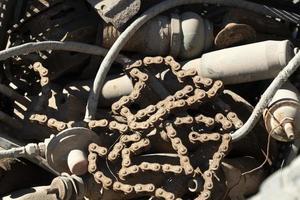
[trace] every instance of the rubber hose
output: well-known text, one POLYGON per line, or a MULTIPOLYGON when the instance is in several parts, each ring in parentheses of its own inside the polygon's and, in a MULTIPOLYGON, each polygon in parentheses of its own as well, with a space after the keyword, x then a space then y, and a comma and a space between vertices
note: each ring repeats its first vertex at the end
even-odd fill
POLYGON ((139 17, 130 25, 121 34, 112 46, 105 57, 100 66, 97 73, 91 90, 86 108, 85 118, 84 121, 89 121, 94 118, 96 113, 100 94, 102 88, 104 84, 105 79, 110 68, 112 64, 118 55, 121 50, 138 29, 148 21, 156 16, 161 13, 175 7, 184 5, 204 3, 221 5, 246 9, 258 13, 263 13, 270 16, 275 17, 279 17, 272 10, 267 7, 262 6, 258 4, 241 0, 166 0, 154 6, 146 11, 139 17))

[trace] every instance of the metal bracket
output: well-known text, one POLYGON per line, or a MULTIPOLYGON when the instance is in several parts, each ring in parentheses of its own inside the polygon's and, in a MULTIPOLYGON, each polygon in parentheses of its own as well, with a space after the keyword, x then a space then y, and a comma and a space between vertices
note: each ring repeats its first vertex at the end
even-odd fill
POLYGON ((121 27, 129 21, 133 16, 137 14, 140 9, 141 5, 141 0, 91 0, 87 0, 97 11, 106 23, 110 23, 114 25, 117 29, 121 27))

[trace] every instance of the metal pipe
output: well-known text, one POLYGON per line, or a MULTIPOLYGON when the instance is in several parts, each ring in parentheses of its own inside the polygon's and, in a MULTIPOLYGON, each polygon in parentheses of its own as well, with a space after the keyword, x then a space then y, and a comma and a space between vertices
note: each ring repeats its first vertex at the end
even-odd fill
POLYGON ((119 53, 133 35, 147 22, 159 14, 172 8, 183 5, 204 3, 211 4, 216 4, 225 6, 229 6, 247 9, 247 10, 251 10, 257 13, 261 13, 275 17, 279 17, 270 8, 254 3, 241 0, 168 0, 157 4, 145 12, 130 25, 126 29, 119 37, 110 49, 99 67, 98 71, 95 78, 92 89, 89 96, 88 102, 86 107, 86 111, 84 121, 89 121, 95 117, 96 112, 101 89, 103 86, 108 72, 112 64, 117 57, 119 53))
MULTIPOLYGON (((87 44, 78 42, 71 42, 65 41, 67 42, 53 41, 44 41, 40 42, 32 42, 13 47, 0 51, 0 60, 5 60, 11 57, 20 55, 27 54, 39 51, 51 50, 70 51, 94 55, 104 56, 107 54, 108 50, 104 48, 94 45, 87 44)), ((126 57, 121 55, 117 55, 116 58, 116 62, 123 64, 129 62, 129 59, 126 57)))
POLYGON ((287 41, 267 41, 245 45, 224 49, 207 53, 200 58, 188 62, 184 64, 183 69, 196 69, 199 75, 206 78, 221 80, 226 84, 235 84, 249 82, 274 78, 279 73, 281 69, 287 65, 294 55, 292 42, 285 40, 287 41))
POLYGON ((280 71, 280 72, 274 80, 264 93, 256 106, 253 111, 251 115, 245 124, 239 129, 233 133, 231 135, 233 141, 237 141, 243 138, 249 133, 251 132, 254 127, 260 119, 263 112, 270 102, 278 89, 282 88, 281 87, 288 79, 298 68, 300 65, 300 52, 298 52, 285 68, 280 71))

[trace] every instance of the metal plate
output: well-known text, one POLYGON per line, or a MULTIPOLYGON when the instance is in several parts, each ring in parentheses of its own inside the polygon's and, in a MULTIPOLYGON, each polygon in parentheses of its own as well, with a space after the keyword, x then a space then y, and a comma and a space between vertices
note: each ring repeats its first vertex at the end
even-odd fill
POLYGON ((88 148, 88 146, 91 142, 95 142, 99 139, 97 135, 92 131, 88 129, 76 127, 77 128, 71 128, 63 131, 51 139, 47 146, 46 151, 46 157, 47 161, 52 168, 59 172, 65 172, 70 173, 67 162, 68 155, 70 151, 75 149, 82 150, 87 152, 88 148))

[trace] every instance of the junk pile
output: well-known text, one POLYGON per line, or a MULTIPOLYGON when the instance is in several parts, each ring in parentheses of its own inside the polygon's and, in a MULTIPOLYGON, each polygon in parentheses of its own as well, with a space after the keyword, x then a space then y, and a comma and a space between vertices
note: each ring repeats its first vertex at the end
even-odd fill
POLYGON ((76 200, 86 199, 95 200, 146 200, 154 199, 177 200, 221 200, 300 199, 298 173, 300 140, 300 74, 297 69, 300 65, 300 11, 298 1, 282 0, 260 1, 230 0, 0 0, 0 61, 0 197, 5 200, 45 199, 76 200), (284 184, 281 188, 282 175, 279 170, 284 167, 284 184))

